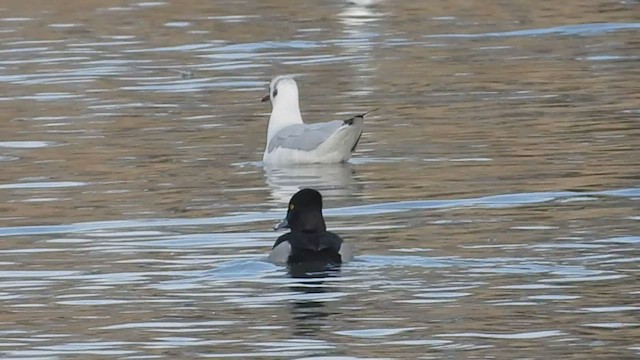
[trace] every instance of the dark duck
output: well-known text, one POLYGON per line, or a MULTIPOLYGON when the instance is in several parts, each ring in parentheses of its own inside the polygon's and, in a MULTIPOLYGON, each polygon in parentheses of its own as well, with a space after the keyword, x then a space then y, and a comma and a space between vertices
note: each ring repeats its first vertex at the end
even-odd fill
POLYGON ((276 263, 285 263, 290 265, 314 263, 318 264, 337 265, 352 259, 351 247, 344 242, 342 238, 333 232, 327 231, 322 212, 322 196, 318 191, 311 189, 302 189, 291 198, 286 216, 274 229, 290 228, 290 232, 279 237, 276 241, 269 256, 269 261, 276 263))

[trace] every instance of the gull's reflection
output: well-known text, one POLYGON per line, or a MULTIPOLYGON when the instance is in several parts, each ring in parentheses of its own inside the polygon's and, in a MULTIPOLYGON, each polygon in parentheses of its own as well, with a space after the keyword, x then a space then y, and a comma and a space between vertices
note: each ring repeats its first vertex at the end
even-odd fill
POLYGON ((355 177, 355 173, 350 164, 346 163, 338 164, 314 165, 308 165, 293 167, 273 167, 265 166, 264 171, 266 182, 271 190, 271 196, 275 201, 286 205, 294 194, 299 190, 303 188, 312 188, 321 192, 325 198, 343 197, 354 193, 358 186, 355 177))

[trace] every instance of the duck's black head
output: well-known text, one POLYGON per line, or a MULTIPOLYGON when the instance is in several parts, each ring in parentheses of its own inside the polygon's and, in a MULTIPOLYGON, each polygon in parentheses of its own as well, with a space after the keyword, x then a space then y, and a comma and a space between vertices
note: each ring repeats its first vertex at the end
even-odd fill
POLYGON ((317 233, 326 231, 326 227, 322 213, 322 195, 316 190, 307 188, 299 191, 292 197, 289 203, 287 214, 284 220, 276 226, 276 229, 290 228, 292 232, 317 233))

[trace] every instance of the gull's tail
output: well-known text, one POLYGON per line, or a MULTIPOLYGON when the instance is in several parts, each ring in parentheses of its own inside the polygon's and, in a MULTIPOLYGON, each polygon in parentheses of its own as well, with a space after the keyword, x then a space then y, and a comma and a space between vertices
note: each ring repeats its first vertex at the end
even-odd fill
POLYGON ((354 121, 359 118, 363 118, 363 120, 365 116, 372 112, 380 109, 380 107, 376 108, 375 108, 367 112, 360 114, 356 115, 353 117, 347 120, 344 120, 343 125, 353 125, 354 121))
POLYGON ((358 135, 351 149, 351 152, 354 152, 359 142, 362 135, 362 123, 364 119, 364 117, 370 113, 379 109, 381 109, 379 107, 371 110, 367 112, 360 114, 357 115, 343 122, 343 126, 352 126, 358 119, 357 123, 358 125, 354 128, 358 129, 358 135))

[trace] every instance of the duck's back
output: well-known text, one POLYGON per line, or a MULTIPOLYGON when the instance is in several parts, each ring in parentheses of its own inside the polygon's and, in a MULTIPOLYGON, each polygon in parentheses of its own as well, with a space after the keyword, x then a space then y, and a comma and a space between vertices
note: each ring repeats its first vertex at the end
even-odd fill
POLYGON ((314 233, 292 232, 280 236, 274 245, 274 249, 284 242, 288 243, 290 247, 290 251, 287 261, 289 263, 322 262, 338 264, 342 262, 340 251, 344 241, 337 235, 331 232, 326 231, 319 233, 314 233))

